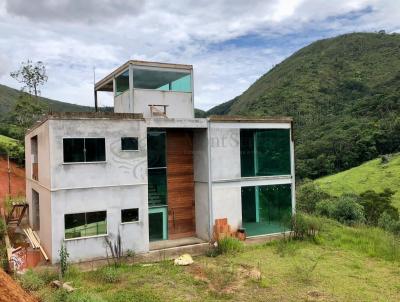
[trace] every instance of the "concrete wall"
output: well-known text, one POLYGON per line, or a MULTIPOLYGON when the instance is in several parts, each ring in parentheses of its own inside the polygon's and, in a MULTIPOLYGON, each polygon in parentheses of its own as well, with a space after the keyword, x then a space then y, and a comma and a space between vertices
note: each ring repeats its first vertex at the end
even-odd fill
MULTIPOLYGON (((52 243, 52 262, 58 262, 58 251, 64 239, 64 214, 107 210, 107 223, 108 235, 114 239, 120 231, 124 251, 129 249, 138 252, 148 251, 147 167, 147 130, 144 120, 87 119, 75 119, 73 120, 50 120, 49 126, 51 157, 51 178, 52 243), (105 137, 106 161, 99 163, 63 163, 63 139, 67 137, 73 138, 84 137, 105 137), (127 224, 121 224, 121 209, 139 208, 140 221, 127 224), (121 140, 122 136, 133 136, 139 138, 139 151, 121 151, 121 140)), ((104 236, 100 235, 96 237, 69 239, 65 241, 72 262, 81 261, 105 256, 104 236)))
MULTIPOLYGON (((61 190, 52 193, 52 208, 53 240, 54 244, 53 249, 53 262, 58 262, 58 251, 62 242, 64 242, 64 214, 97 211, 107 211, 107 225, 108 235, 111 239, 115 239, 120 231, 123 251, 132 250, 136 252, 147 252, 149 247, 148 235, 147 185, 138 185, 136 186, 97 188, 93 188, 69 190, 61 190), (129 208, 139 208, 139 222, 125 223, 121 224, 121 209, 126 209, 129 208)), ((66 246, 70 255, 70 259, 74 262, 96 258, 102 258, 106 257, 105 240, 106 235, 101 235, 93 237, 70 239, 65 240, 66 246)))
POLYGON ((32 189, 39 193, 39 211, 40 223, 38 233, 43 247, 50 258, 52 255, 52 244, 51 235, 52 231, 51 218, 51 204, 50 181, 51 177, 50 172, 50 155, 49 132, 49 125, 48 121, 26 135, 25 140, 25 162, 26 184, 26 200, 29 206, 29 210, 28 213, 30 226, 32 227, 33 218, 32 193, 32 189), (31 138, 37 135, 38 175, 38 180, 32 179, 32 157, 31 138))
POLYGON ((114 112, 117 113, 133 113, 133 104, 131 104, 130 99, 130 91, 128 90, 117 96, 114 96, 114 112))
POLYGON ((210 240, 210 220, 209 193, 209 171, 208 166, 209 162, 208 149, 208 129, 197 129, 193 131, 193 156, 194 170, 195 192, 195 209, 196 231, 197 236, 205 240, 210 240))
POLYGON ((141 89, 135 88, 133 91, 133 101, 134 113, 143 113, 143 117, 151 117, 150 107, 147 105, 168 105, 167 110, 167 118, 194 118, 194 110, 192 98, 192 93, 169 91, 165 91, 145 89, 141 89))
POLYGON ((247 186, 256 186, 280 184, 292 184, 292 202, 293 212, 295 212, 295 187, 294 164, 294 146, 292 140, 290 144, 291 150, 291 160, 292 164, 291 175, 275 176, 245 177, 241 177, 240 148, 240 129, 291 129, 291 123, 263 123, 259 122, 255 123, 233 122, 210 122, 210 139, 211 173, 212 185, 211 183, 212 212, 211 216, 213 221, 220 218, 228 218, 228 222, 234 230, 242 226, 241 192, 241 188, 247 186))
POLYGON ((212 181, 221 180, 240 179, 241 175, 240 164, 240 129, 219 128, 217 123, 216 125, 211 124, 210 133, 211 155, 212 177, 212 181))
POLYGON ((145 124, 143 120, 116 120, 85 119, 81 120, 51 120, 50 134, 51 138, 51 161, 52 189, 64 189, 94 187, 131 185, 147 183, 147 132, 145 124), (63 138, 69 138, 92 137, 105 138, 106 150, 106 161, 99 163, 63 163, 63 138), (133 136, 139 138, 139 151, 121 151, 121 136, 133 136))

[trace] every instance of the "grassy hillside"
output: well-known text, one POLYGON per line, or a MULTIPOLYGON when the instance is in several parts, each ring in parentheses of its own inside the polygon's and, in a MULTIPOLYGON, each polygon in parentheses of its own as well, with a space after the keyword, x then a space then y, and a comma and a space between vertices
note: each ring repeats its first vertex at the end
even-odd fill
MULTIPOLYGON (((155 264, 124 264, 117 268, 111 267, 104 267, 96 271, 82 272, 73 266, 65 278, 66 283, 71 281, 76 290, 68 296, 68 301, 192 301, 399 301, 400 297, 398 278, 400 271, 399 244, 392 236, 377 228, 350 228, 331 221, 326 221, 322 230, 318 235, 317 243, 310 241, 284 241, 246 246, 243 252, 212 257, 203 256, 194 258, 194 264, 187 266, 174 266, 172 261, 165 260, 155 264)), ((57 272, 43 271, 39 273, 29 272, 19 277, 24 288, 32 290, 43 301, 62 301, 66 294, 50 286, 49 281, 57 278, 57 272)))
POLYGON ((314 178, 348 169, 383 154, 398 152, 400 148, 400 34, 353 33, 315 42, 301 49, 269 71, 252 85, 241 95, 230 101, 211 109, 208 113, 216 114, 267 115, 288 115, 294 117, 295 128, 297 176, 314 178))
POLYGON ((2 135, 0 135, 0 156, 8 154, 12 159, 19 159, 23 157, 24 153, 24 148, 23 144, 19 141, 15 139, 2 135))
MULTIPOLYGON (((8 115, 13 109, 20 95, 20 91, 0 84, 0 120, 6 119, 8 115)), ((76 112, 83 111, 92 111, 93 108, 86 106, 82 106, 53 100, 46 98, 40 97, 39 102, 44 106, 50 110, 55 111, 59 111, 63 112, 68 111, 76 112)))
POLYGON ((389 188, 397 192, 394 196, 394 205, 400 209, 400 152, 390 157, 388 163, 383 163, 380 158, 369 161, 357 167, 332 175, 318 179, 316 182, 323 190, 332 195, 337 196, 341 195, 343 193, 359 193, 371 189, 381 193, 385 188, 389 188))

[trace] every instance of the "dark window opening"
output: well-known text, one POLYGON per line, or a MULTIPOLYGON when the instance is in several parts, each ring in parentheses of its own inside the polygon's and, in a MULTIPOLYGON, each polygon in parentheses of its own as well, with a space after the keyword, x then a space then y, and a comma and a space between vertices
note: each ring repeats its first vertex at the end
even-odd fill
POLYGON ((93 236, 107 234, 107 216, 106 211, 97 211, 99 212, 94 212, 71 214, 65 214, 65 239, 93 236))
POLYGON ((138 138, 136 137, 122 137, 121 140, 121 149, 125 151, 137 151, 138 149, 138 138))
POLYGON ((139 212, 138 208, 133 208, 129 209, 125 209, 121 210, 121 222, 123 223, 130 222, 134 222, 139 221, 139 212))
POLYGON ((94 162, 105 161, 106 157, 105 154, 105 138, 63 138, 63 149, 64 161, 65 163, 72 162, 94 162))

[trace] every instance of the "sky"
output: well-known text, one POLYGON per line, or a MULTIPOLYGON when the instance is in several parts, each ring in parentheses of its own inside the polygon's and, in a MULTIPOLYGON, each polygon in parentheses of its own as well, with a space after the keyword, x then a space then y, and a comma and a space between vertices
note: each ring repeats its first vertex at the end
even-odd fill
MULTIPOLYGON (((195 107, 205 110, 238 96, 263 74, 297 50, 316 40, 352 32, 373 32, 384 30, 389 33, 400 32, 400 0, 240 0, 185 0, 163 1, 137 0, 0 0, 0 83, 19 89, 21 85, 9 76, 10 72, 17 70, 22 62, 27 60, 44 61, 49 79, 42 89, 42 96, 66 102, 93 106, 93 68, 96 69, 96 82, 130 59, 189 64, 194 67, 194 85, 195 107)), ((112 106, 112 97, 108 94, 100 94, 99 99, 100 106, 112 106)))

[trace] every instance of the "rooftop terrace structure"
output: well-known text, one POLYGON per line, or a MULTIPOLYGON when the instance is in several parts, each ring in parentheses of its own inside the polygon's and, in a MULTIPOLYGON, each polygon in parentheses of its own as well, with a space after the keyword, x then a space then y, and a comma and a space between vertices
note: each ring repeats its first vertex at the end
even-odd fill
POLYGON ((113 92, 114 96, 114 112, 119 113, 142 113, 144 117, 149 117, 164 116, 170 118, 194 118, 193 91, 193 69, 191 65, 173 64, 150 62, 132 60, 127 62, 95 84, 95 95, 97 95, 97 91, 106 91, 113 92))

